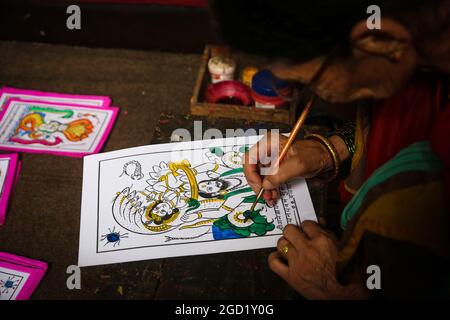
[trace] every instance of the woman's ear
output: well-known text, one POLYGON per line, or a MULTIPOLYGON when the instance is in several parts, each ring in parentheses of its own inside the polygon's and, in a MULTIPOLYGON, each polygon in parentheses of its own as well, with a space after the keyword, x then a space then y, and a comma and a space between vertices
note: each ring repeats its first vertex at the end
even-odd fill
POLYGON ((381 29, 368 29, 366 22, 366 20, 359 21, 353 28, 350 34, 350 39, 352 46, 354 56, 361 56, 368 55, 385 57, 387 59, 393 62, 400 62, 405 56, 409 50, 413 49, 412 37, 409 31, 400 23, 389 18, 381 18, 381 29))

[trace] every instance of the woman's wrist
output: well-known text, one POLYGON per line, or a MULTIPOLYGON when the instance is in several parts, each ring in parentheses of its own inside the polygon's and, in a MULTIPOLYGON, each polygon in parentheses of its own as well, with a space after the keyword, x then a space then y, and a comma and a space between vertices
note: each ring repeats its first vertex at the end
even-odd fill
MULTIPOLYGON (((354 155, 356 151, 355 136, 356 138, 356 122, 354 121, 348 121, 347 123, 333 133, 332 136, 336 136, 340 138, 340 139, 346 146, 346 152, 348 152, 348 157, 351 159, 354 155)), ((347 159, 343 159, 344 162, 347 159)))
POLYGON ((340 169, 341 165, 341 160, 338 152, 333 144, 330 139, 323 136, 319 134, 312 133, 305 136, 305 139, 314 141, 318 142, 321 146, 321 162, 319 176, 316 177, 324 183, 327 183, 335 179, 339 174, 340 169), (321 174, 328 171, 332 174, 326 174, 325 177, 321 174), (329 160, 331 157, 331 165, 329 160), (328 153, 328 156, 325 154, 328 153))
MULTIPOLYGON (((329 142, 333 145, 342 164, 347 158, 348 159, 350 155, 347 147, 343 140, 339 136, 333 135, 328 138, 329 142)), ((327 172, 334 169, 334 163, 333 158, 328 150, 326 146, 319 142, 317 142, 321 149, 321 153, 322 155, 321 159, 322 167, 321 173, 327 172)))
POLYGON ((350 153, 347 146, 344 141, 340 136, 336 135, 333 135, 328 138, 335 148, 338 154, 339 158, 341 162, 342 163, 348 159, 349 159, 350 155, 350 153))

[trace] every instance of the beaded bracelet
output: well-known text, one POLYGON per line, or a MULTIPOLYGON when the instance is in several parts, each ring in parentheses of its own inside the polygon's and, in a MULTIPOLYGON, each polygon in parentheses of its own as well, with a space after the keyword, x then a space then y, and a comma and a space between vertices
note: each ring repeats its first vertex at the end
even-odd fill
POLYGON ((305 136, 305 139, 309 139, 317 141, 324 145, 331 156, 332 157, 334 169, 332 174, 330 177, 324 178, 318 177, 318 179, 324 183, 327 183, 335 179, 338 175, 340 170, 341 162, 337 151, 330 141, 326 138, 318 134, 310 134, 305 136))
POLYGON ((331 135, 336 135, 340 137, 344 142, 347 147, 348 151, 349 151, 350 159, 352 159, 356 151, 355 140, 356 122, 354 121, 348 121, 344 126, 340 128, 331 135))

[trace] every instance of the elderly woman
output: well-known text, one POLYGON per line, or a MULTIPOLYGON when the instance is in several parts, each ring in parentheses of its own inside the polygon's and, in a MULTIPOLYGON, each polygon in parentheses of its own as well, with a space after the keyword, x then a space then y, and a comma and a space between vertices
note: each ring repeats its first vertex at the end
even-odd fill
POLYGON ((269 267, 306 298, 364 298, 381 295, 386 297, 439 296, 450 287, 448 271, 449 239, 448 209, 450 150, 448 139, 450 135, 450 113, 447 78, 450 71, 450 1, 370 1, 276 1, 272 0, 254 1, 214 0, 211 5, 218 27, 225 41, 235 48, 250 53, 263 55, 273 59, 271 70, 277 77, 310 85, 312 90, 326 101, 343 104, 359 100, 368 100, 364 107, 358 107, 355 118, 332 135, 299 140, 293 146, 275 174, 261 177, 258 165, 248 161, 255 152, 257 145, 247 155, 244 171, 253 191, 265 190, 264 199, 271 204, 279 197, 277 186, 296 176, 341 179, 340 195, 347 204, 340 217, 340 223, 343 233, 340 239, 316 223, 306 221, 301 227, 287 226, 275 252, 269 256, 269 267), (381 29, 367 29, 367 7, 376 3, 381 10, 381 29), (368 270, 380 270, 382 287, 374 290, 367 286, 368 270), (341 167, 350 167, 350 173, 344 176, 341 167))

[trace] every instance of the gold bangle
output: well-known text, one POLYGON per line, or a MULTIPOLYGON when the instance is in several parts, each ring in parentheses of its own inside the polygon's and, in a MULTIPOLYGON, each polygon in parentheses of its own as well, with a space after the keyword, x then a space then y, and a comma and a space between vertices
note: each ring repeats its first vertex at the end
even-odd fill
POLYGON ((330 141, 326 138, 318 134, 310 134, 305 136, 305 139, 309 139, 317 141, 324 145, 331 156, 333 161, 333 164, 334 168, 333 173, 330 177, 324 178, 319 178, 319 180, 325 183, 329 182, 335 179, 338 175, 340 170, 341 162, 337 151, 330 141))

